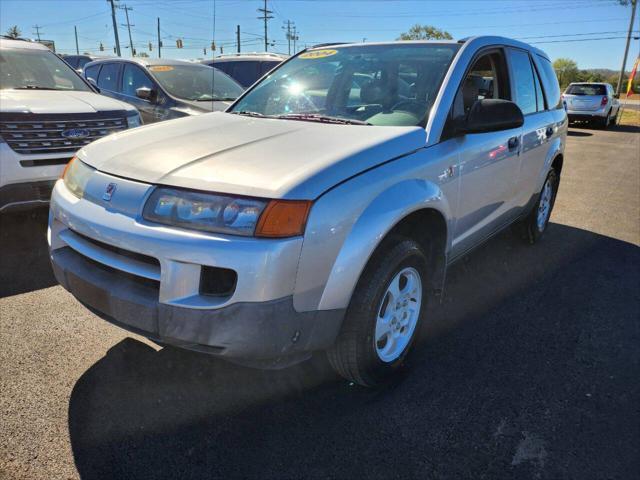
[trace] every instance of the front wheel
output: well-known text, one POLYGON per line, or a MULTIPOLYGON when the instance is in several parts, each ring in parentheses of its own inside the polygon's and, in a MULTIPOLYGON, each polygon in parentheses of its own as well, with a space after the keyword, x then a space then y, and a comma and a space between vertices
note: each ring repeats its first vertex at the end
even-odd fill
POLYGON ((388 379, 402 363, 412 346, 425 311, 426 297, 427 259, 418 243, 410 239, 398 238, 381 247, 371 259, 359 281, 348 308, 341 331, 335 344, 327 353, 329 361, 334 369, 343 377, 364 386, 376 386, 388 379))

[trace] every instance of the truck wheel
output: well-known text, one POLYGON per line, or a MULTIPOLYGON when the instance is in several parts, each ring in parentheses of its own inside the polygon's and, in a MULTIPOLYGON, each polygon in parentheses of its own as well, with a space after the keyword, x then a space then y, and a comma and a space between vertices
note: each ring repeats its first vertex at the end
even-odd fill
POLYGON ((334 345, 327 353, 330 364, 343 377, 361 385, 371 387, 383 383, 402 363, 412 346, 425 311, 426 297, 427 259, 419 244, 413 240, 397 236, 378 249, 363 272, 351 300, 339 335, 334 345))
POLYGON ((547 228, 549 220, 555 201, 558 189, 559 179, 553 167, 547 177, 533 209, 525 220, 524 224, 526 232, 526 236, 529 243, 533 244, 540 240, 547 228))

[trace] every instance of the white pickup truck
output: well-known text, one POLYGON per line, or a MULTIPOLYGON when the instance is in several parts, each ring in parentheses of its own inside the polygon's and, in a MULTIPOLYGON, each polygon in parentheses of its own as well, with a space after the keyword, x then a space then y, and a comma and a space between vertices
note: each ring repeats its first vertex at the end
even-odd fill
POLYGON ((140 116, 135 108, 125 103, 100 95, 66 63, 43 45, 33 42, 0 38, 0 212, 48 203, 53 185, 77 150, 92 141, 114 132, 141 125, 140 116))

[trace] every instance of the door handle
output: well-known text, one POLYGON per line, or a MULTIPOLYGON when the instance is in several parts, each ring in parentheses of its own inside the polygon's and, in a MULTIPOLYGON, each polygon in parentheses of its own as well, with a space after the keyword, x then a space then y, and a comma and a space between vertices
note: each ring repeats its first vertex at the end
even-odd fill
POLYGON ((518 136, 514 136, 514 137, 509 138, 508 142, 508 146, 509 150, 512 150, 518 147, 519 143, 519 139, 518 136))
POLYGON ((546 132, 546 137, 549 138, 553 135, 554 131, 553 127, 547 127, 546 132))

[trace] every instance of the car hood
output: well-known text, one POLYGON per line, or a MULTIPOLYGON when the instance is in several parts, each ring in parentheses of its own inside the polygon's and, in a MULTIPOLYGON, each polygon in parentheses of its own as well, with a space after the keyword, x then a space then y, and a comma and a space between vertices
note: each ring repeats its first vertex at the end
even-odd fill
POLYGON ((0 90, 0 111, 4 113, 62 114, 69 113, 92 113, 104 111, 125 110, 135 111, 135 108, 125 103, 91 92, 71 91, 35 90, 0 90))
POLYGON ((333 186, 365 170, 425 146, 427 133, 421 127, 387 127, 325 124, 313 122, 256 118, 216 112, 164 122, 110 135, 83 148, 77 155, 85 162, 103 172, 149 183, 175 186, 193 189, 272 198, 314 199, 333 186))

